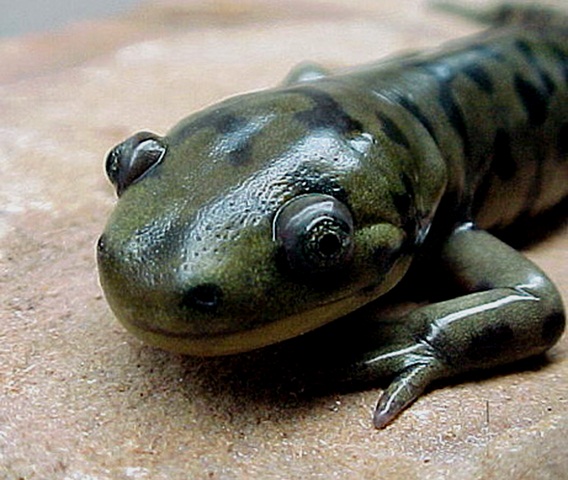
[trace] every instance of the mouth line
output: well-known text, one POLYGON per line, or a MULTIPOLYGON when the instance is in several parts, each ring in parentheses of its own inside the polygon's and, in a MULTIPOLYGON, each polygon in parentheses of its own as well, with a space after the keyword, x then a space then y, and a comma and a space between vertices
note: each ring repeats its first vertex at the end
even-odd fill
MULTIPOLYGON (((268 325, 282 324, 286 324, 288 319, 300 316, 310 315, 310 312, 315 312, 329 307, 336 304, 341 304, 350 299, 362 298, 367 297, 366 292, 369 287, 367 286, 356 291, 348 293, 342 296, 329 301, 322 301, 301 312, 296 312, 292 314, 274 321, 267 320, 251 327, 243 329, 235 328, 227 329, 217 332, 205 332, 201 333, 181 332, 177 332, 156 326, 145 322, 135 321, 130 322, 134 327, 148 333, 174 339, 195 339, 196 341, 209 340, 213 340, 216 338, 222 338, 237 334, 244 334, 262 329, 268 325)), ((213 314, 209 320, 213 322, 223 317, 216 317, 213 314)), ((348 314, 356 308, 354 308, 340 316, 348 314)), ((341 317, 334 317, 331 321, 336 319, 341 317)), ((361 304, 366 303, 364 300, 361 304)))
MULTIPOLYGON (((241 353, 272 345, 303 334, 321 327, 326 324, 350 313, 372 300, 361 288, 354 291, 348 292, 330 301, 314 304, 300 312, 293 312, 284 316, 262 321, 256 324, 251 323, 251 317, 239 322, 239 317, 232 317, 233 322, 229 322, 230 318, 225 316, 217 317, 226 326, 236 324, 235 328, 205 332, 172 331, 162 327, 139 321, 124 322, 125 326, 130 329, 133 334, 148 344, 167 350, 184 354, 200 356, 221 356, 241 353)), ((211 315, 200 319, 210 322, 215 321, 215 317, 211 315)))
POLYGON ((167 329, 151 325, 145 322, 135 321, 129 322, 136 328, 148 333, 174 339, 186 339, 190 338, 198 340, 207 339, 217 337, 221 337, 239 332, 239 330, 234 329, 221 332, 223 333, 207 332, 200 333, 182 332, 177 332, 167 329))

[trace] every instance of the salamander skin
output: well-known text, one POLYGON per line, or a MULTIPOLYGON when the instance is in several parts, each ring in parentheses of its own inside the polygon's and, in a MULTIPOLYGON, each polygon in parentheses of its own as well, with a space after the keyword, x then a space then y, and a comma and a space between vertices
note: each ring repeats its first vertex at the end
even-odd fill
POLYGON ((100 281, 113 312, 128 329, 149 344, 193 355, 223 355, 247 351, 294 337, 358 310, 400 284, 418 257, 430 257, 431 279, 447 278, 456 286, 456 297, 415 309, 387 328, 378 317, 350 324, 353 333, 363 332, 363 323, 373 331, 351 351, 349 367, 336 374, 349 381, 391 379, 376 408, 374 425, 383 428, 434 380, 543 353, 558 341, 565 327, 565 316, 560 295, 546 275, 526 258, 487 232, 535 215, 555 205, 568 195, 568 20, 559 14, 530 7, 496 9, 492 28, 480 35, 426 54, 412 54, 332 75, 310 63, 294 70, 279 88, 234 97, 188 117, 162 137, 142 131, 111 150, 105 166, 120 198, 97 245, 100 281))

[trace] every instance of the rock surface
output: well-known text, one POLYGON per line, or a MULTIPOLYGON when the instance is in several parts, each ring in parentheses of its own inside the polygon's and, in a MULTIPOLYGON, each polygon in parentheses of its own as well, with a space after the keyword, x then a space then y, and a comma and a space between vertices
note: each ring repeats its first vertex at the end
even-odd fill
MULTIPOLYGON (((204 360, 181 357, 143 346, 123 329, 112 316, 98 288, 93 247, 115 200, 103 171, 103 158, 110 147, 136 130, 151 129, 161 134, 186 114, 231 94, 274 85, 300 60, 309 59, 332 66, 362 63, 404 50, 426 47, 476 31, 479 27, 426 9, 423 1, 261 0, 226 1, 171 0, 153 3, 112 21, 81 24, 58 33, 0 41, 0 175, 0 478, 15 479, 354 478, 425 479, 515 478, 535 479, 568 478, 568 342, 566 334, 544 362, 534 362, 513 371, 441 388, 422 398, 385 431, 374 430, 369 419, 379 391, 304 396, 254 373, 255 365, 269 365, 278 356, 269 350, 240 357, 204 360)), ((545 240, 525 252, 553 278, 568 300, 568 228, 566 224, 545 240)))

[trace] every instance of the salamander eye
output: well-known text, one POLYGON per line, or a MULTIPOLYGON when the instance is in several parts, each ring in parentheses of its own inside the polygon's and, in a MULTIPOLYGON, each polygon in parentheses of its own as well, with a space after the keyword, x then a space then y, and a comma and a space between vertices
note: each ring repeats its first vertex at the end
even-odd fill
POLYGON ((317 275, 336 271, 350 263, 353 251, 353 220, 350 212, 346 206, 332 196, 321 194, 305 194, 294 198, 283 205, 276 214, 273 226, 273 237, 281 245, 289 267, 295 274, 308 275, 317 275))
POLYGON ((105 166, 107 175, 116 190, 119 197, 129 186, 143 178, 147 173, 161 161, 165 153, 166 149, 161 140, 157 135, 146 132, 141 132, 134 135, 112 149, 107 156, 105 166))

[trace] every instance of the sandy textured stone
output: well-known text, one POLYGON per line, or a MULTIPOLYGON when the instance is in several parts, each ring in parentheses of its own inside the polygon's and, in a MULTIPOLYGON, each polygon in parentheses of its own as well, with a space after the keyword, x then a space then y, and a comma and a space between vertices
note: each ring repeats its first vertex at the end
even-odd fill
MULTIPOLYGON (((77 26, 59 33, 0 42, 0 179, 0 479, 30 479, 341 478, 467 479, 472 478, 568 478, 568 367, 566 334, 544 362, 533 362, 493 377, 478 378, 430 392, 384 431, 374 431, 369 418, 378 394, 377 390, 309 396, 280 384, 277 348, 232 358, 202 360, 174 355, 141 345, 116 322, 101 295, 95 270, 94 245, 115 200, 103 173, 103 158, 110 147, 134 131, 147 128, 162 133, 185 114, 230 94, 273 85, 299 60, 310 59, 333 66, 366 62, 405 49, 422 48, 475 31, 479 27, 425 9, 423 1, 259 0, 225 1, 174 0, 152 4, 120 19, 77 26)), ((568 299, 568 228, 567 224, 526 252, 548 272, 568 299)))

